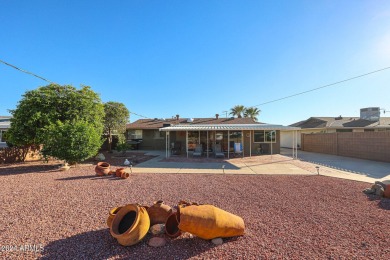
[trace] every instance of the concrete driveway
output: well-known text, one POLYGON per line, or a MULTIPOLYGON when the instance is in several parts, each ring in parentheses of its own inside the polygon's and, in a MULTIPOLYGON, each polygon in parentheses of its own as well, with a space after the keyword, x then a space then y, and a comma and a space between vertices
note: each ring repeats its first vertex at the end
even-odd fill
MULTIPOLYGON (((336 172, 342 172, 347 175, 354 174, 358 178, 368 179, 373 180, 379 180, 383 181, 390 180, 390 163, 367 160, 348 157, 323 154, 302 151, 298 151, 298 159, 302 161, 308 162, 322 167, 326 167, 332 169, 336 172)), ((282 149, 280 154, 287 156, 291 156, 293 150, 289 149, 282 149)))
POLYGON ((177 173, 200 174, 286 174, 313 175, 318 174, 316 166, 319 166, 319 174, 327 176, 367 182, 372 183, 377 180, 390 182, 390 163, 385 163, 331 155, 313 153, 298 151, 298 160, 291 158, 292 153, 291 149, 282 149, 281 154, 271 155, 265 155, 242 158, 236 158, 221 160, 216 160, 209 158, 198 159, 182 157, 172 157, 165 160, 165 152, 157 151, 142 151, 152 155, 156 155, 157 157, 145 162, 135 165, 132 169, 134 173, 177 173))

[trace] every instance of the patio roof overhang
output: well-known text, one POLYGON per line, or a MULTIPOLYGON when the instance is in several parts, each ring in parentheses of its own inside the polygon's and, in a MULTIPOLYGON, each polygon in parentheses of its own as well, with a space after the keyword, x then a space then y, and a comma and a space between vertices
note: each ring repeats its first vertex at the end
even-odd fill
POLYGON ((300 127, 293 127, 280 125, 268 124, 212 124, 214 125, 206 124, 186 125, 182 125, 178 124, 180 125, 175 125, 167 127, 160 128, 159 131, 224 131, 222 130, 229 131, 256 130, 300 130, 300 127))

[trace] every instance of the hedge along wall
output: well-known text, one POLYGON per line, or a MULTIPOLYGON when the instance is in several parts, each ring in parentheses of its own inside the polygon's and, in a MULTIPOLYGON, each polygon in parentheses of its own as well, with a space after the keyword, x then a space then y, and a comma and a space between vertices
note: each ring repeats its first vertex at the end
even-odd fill
POLYGON ((40 148, 39 146, 27 146, 25 147, 12 147, 0 148, 0 164, 8 163, 12 163, 28 161, 32 161, 41 159, 40 152, 39 154, 40 148))
POLYGON ((301 138, 302 150, 304 151, 321 153, 358 158, 363 159, 390 162, 390 131, 384 131, 382 132, 350 132, 330 133, 308 134, 302 134, 301 138))

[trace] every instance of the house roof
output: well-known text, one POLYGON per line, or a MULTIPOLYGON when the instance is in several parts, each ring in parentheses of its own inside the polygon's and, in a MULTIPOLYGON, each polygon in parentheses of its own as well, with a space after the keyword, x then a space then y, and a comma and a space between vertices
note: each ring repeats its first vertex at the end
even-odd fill
POLYGON ((126 128, 130 130, 154 129, 159 129, 165 126, 172 125, 218 125, 251 124, 261 124, 263 123, 256 122, 250 118, 194 118, 191 122, 186 118, 179 118, 178 121, 175 117, 174 119, 140 119, 132 123, 127 124, 126 128))
POLYGON ((381 117, 379 121, 371 121, 363 119, 359 117, 311 117, 308 119, 289 125, 295 127, 300 127, 305 129, 310 128, 347 128, 370 127, 374 127, 378 128, 383 127, 390 127, 390 117, 381 117))
POLYGON ((9 129, 10 127, 10 122, 11 116, 0 116, 0 129, 9 129))
POLYGON ((287 126, 268 124, 255 124, 214 124, 213 125, 207 124, 198 124, 176 125, 165 127, 160 129, 160 131, 203 131, 228 130, 232 131, 251 130, 298 130, 301 128, 287 126))

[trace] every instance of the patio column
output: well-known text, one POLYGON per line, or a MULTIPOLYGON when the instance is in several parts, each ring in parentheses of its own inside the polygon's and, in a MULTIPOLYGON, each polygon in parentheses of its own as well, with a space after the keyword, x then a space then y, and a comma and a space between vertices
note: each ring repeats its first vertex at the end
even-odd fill
POLYGON ((186 131, 186 147, 187 159, 188 157, 188 131, 186 131))
POLYGON ((229 160, 230 152, 230 130, 228 130, 228 158, 229 160))
POLYGON ((244 159, 244 139, 243 130, 241 130, 241 136, 242 150, 242 156, 244 159))
POLYGON ((206 147, 207 159, 209 156, 209 132, 207 129, 207 138, 206 136, 207 140, 206 143, 206 147))
POLYGON ((252 130, 249 130, 250 138, 250 143, 249 141, 250 147, 250 158, 251 156, 252 142, 251 135, 252 137, 252 130))

